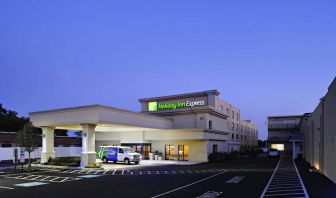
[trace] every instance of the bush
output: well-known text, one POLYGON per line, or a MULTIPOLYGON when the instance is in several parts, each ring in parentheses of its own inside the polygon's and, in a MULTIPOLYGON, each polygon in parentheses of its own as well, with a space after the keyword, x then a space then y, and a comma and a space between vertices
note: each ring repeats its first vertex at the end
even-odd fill
POLYGON ((208 158, 209 160, 209 162, 220 162, 230 159, 232 159, 238 156, 239 154, 238 152, 234 151, 235 152, 227 153, 223 152, 222 154, 222 152, 218 152, 209 154, 208 158))
POLYGON ((86 166, 84 167, 87 168, 101 168, 101 164, 100 163, 92 162, 90 163, 86 166))
POLYGON ((47 163, 44 164, 48 165, 65 166, 76 167, 80 166, 80 158, 72 157, 65 157, 61 158, 49 158, 47 163))

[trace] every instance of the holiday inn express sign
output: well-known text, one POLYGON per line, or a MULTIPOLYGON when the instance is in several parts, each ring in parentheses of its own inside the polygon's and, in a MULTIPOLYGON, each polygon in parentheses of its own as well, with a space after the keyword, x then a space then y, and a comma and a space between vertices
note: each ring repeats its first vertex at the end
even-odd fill
POLYGON ((204 100, 194 101, 190 101, 186 100, 188 101, 179 101, 171 103, 164 102, 160 102, 154 101, 148 102, 148 111, 156 111, 166 109, 172 109, 183 108, 199 106, 203 106, 205 105, 205 101, 204 100))

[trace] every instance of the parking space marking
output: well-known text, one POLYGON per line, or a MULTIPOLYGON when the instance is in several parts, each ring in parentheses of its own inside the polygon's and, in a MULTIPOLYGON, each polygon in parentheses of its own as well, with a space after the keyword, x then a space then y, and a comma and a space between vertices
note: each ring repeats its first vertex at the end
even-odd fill
POLYGON ((296 197, 302 197, 309 198, 309 196, 306 190, 299 173, 296 167, 294 160, 287 158, 281 158, 278 163, 278 164, 273 173, 261 196, 260 195, 261 198, 266 197, 274 197, 278 196, 291 197, 295 196, 296 197))
POLYGON ((27 182, 29 183, 25 183, 15 184, 15 186, 24 187, 30 187, 44 185, 48 184, 49 183, 41 182, 27 182))
POLYGON ((5 189, 13 190, 15 188, 10 187, 0 186, 0 188, 5 189))
POLYGON ((220 172, 210 176, 196 181, 186 185, 180 187, 166 192, 162 193, 158 195, 153 196, 150 198, 155 198, 163 196, 179 190, 183 189, 196 184, 210 179, 219 175, 223 174, 227 172, 227 170, 220 172))
POLYGON ((218 197, 223 193, 221 192, 209 191, 205 193, 195 198, 214 198, 218 197))
POLYGON ((237 184, 238 183, 243 179, 246 177, 242 176, 234 176, 234 177, 230 179, 227 181, 225 182, 228 183, 233 183, 237 184))

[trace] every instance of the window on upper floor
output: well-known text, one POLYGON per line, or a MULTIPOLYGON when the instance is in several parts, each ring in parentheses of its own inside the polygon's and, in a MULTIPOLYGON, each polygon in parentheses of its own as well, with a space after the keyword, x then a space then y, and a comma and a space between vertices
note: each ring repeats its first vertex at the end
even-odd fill
POLYGON ((234 119, 235 114, 233 110, 232 113, 232 119, 234 119))
POLYGON ((232 130, 234 130, 234 126, 235 126, 233 121, 232 124, 232 130))
POLYGON ((220 106, 220 110, 223 111, 224 111, 224 108, 221 104, 220 106))
POLYGON ((237 115, 237 121, 239 121, 239 114, 237 113, 236 117, 237 115))
POLYGON ((239 126, 240 125, 236 124, 236 129, 237 133, 239 130, 239 126))
POLYGON ((241 140, 243 140, 243 135, 241 135, 241 140))
POLYGON ((209 120, 209 129, 212 129, 212 120, 209 120))
POLYGON ((232 139, 234 139, 234 133, 232 133, 232 139))
POLYGON ((238 140, 239 139, 239 135, 237 133, 236 135, 236 139, 238 140))
POLYGON ((229 108, 226 108, 227 115, 228 114, 229 114, 230 111, 229 108))

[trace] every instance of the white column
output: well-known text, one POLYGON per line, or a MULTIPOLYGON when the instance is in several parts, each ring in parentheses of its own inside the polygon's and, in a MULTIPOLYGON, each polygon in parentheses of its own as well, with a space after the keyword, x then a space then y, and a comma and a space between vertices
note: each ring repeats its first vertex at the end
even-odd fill
POLYGON ((41 159, 41 163, 46 163, 50 157, 53 158, 55 157, 54 146, 54 128, 52 127, 42 127, 42 144, 41 159))
POLYGON ((85 166, 92 162, 96 162, 95 142, 95 129, 96 125, 90 124, 81 124, 82 130, 82 147, 81 162, 81 166, 85 166))

